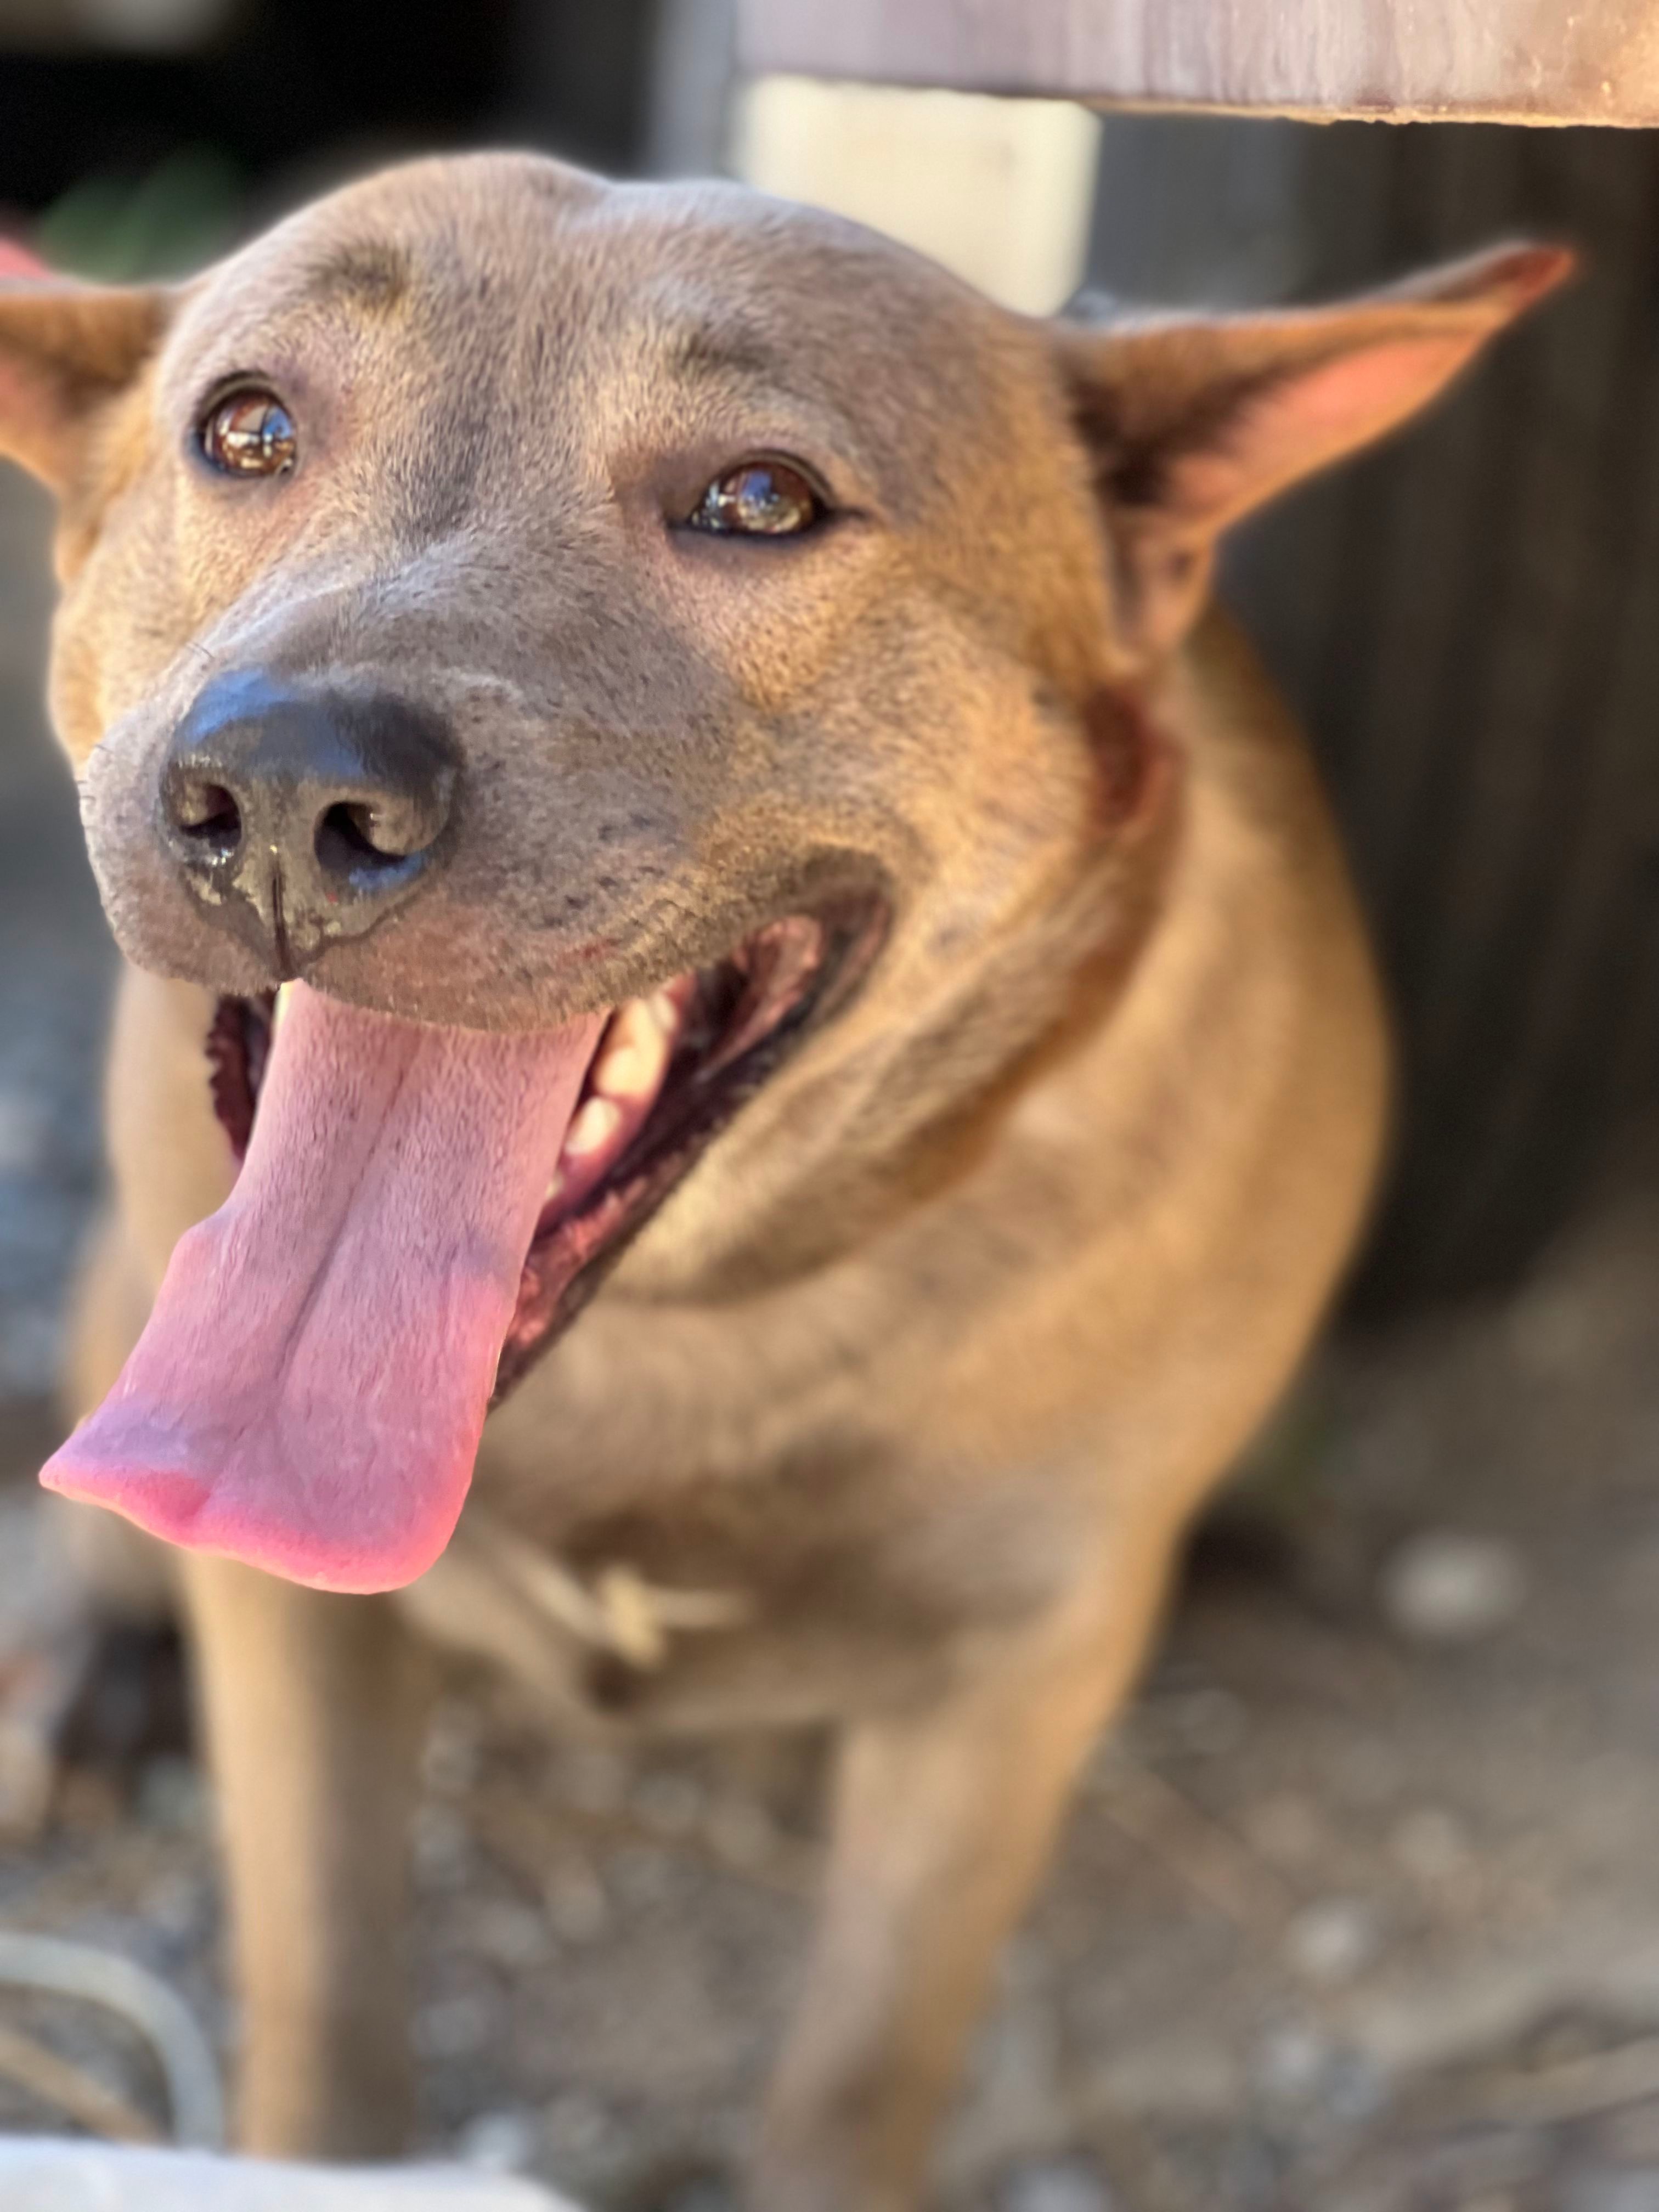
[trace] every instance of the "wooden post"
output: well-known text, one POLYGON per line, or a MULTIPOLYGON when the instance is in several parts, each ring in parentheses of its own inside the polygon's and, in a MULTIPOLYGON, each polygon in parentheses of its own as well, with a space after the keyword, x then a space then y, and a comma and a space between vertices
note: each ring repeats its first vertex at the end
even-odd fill
POLYGON ((1650 125, 1659 122, 1659 13, 1648 0, 740 0, 739 57, 745 70, 1078 99, 1101 104, 1231 109, 1327 119, 1340 117, 1650 125))
POLYGON ((830 209, 877 228, 933 257, 1005 305, 1030 313, 1056 310, 1082 280, 1087 251, 1101 124, 1087 109, 1072 102, 1014 100, 854 84, 829 84, 785 76, 759 80, 743 91, 737 107, 733 150, 737 173, 765 191, 830 209))

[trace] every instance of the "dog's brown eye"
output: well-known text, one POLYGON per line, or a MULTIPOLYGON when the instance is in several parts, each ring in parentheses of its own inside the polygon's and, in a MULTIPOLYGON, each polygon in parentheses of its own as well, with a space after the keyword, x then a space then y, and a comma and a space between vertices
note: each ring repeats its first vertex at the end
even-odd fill
POLYGON ((825 505, 803 472, 781 462, 757 461, 744 464, 723 474, 708 487, 689 520, 693 527, 714 532, 776 536, 800 534, 822 519, 825 505))
POLYGON ((282 474, 293 467, 298 450, 294 421, 280 400, 267 391, 246 390, 228 395, 213 408, 203 423, 200 434, 203 453, 215 467, 228 474, 268 476, 282 474))

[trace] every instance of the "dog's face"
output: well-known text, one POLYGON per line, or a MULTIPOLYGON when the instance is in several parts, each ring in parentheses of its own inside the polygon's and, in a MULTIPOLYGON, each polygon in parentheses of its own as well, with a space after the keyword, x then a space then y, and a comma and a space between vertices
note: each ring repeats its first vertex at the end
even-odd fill
MULTIPOLYGON (((415 1157, 364 1251, 431 1321, 458 1272, 494 1285, 468 1325, 446 1501, 500 1359, 507 1380, 568 1317, 604 1261, 697 1163, 657 1279, 684 1286, 848 1148, 878 1153, 944 1113, 1063 1004, 1068 969, 1134 901, 1137 858, 1176 780, 1152 766, 1158 668, 1201 601, 1215 533, 1259 497, 1408 413, 1563 268, 1561 256, 1522 249, 1453 273, 1422 292, 1334 313, 1079 334, 1005 314, 929 264, 851 225, 722 187, 614 187, 532 156, 417 164, 325 199, 176 295, 21 293, 0 298, 0 440, 58 486, 64 503, 53 693, 107 910, 131 959, 222 994, 218 1067, 240 1139, 267 1045, 264 994, 299 977, 238 1201, 257 1211, 259 1163, 307 1142, 372 1176, 415 1157)), ((368 1571, 255 1534, 228 1547, 319 1579, 385 1578, 423 1548, 384 1542, 368 1571)), ((201 1527, 198 1473, 172 1468, 119 1500, 167 1534, 201 1527)), ((264 1352, 283 1376, 319 1310, 313 1283, 264 1352)))
POLYGON ((86 783, 92 855, 122 945, 137 963, 248 994, 296 972, 332 995, 415 1019, 487 1029, 541 1030, 723 957, 758 927, 827 903, 880 901, 920 932, 986 928, 1000 901, 1030 890, 1020 846, 1066 842, 1084 815, 1091 756, 1063 726, 1110 666, 1102 545, 1042 339, 930 266, 849 227, 727 190, 617 190, 534 160, 435 164, 358 187, 306 212, 187 292, 143 378, 106 422, 93 536, 60 617, 55 690, 59 720, 86 783), (257 721, 277 773, 334 746, 386 756, 366 778, 407 800, 422 865, 374 870, 369 852, 319 867, 303 823, 277 856, 246 850, 225 865, 197 790, 169 802, 168 781, 237 782, 226 729, 257 721))

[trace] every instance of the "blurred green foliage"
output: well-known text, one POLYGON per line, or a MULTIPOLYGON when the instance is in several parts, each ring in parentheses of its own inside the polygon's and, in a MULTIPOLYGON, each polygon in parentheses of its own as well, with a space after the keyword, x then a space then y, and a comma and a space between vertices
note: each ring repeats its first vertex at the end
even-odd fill
POLYGON ((216 258, 235 242, 242 227, 246 186, 235 162, 210 146, 181 149, 140 179, 105 173, 89 176, 66 192, 40 216, 33 243, 52 266, 97 281, 125 283, 181 276, 216 258))

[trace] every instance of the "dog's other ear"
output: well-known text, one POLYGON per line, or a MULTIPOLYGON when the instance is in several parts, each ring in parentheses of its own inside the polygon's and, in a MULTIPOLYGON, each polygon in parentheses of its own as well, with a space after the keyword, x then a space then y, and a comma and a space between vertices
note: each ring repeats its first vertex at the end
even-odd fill
POLYGON ((1397 288, 1328 307, 1205 319, 1135 319, 1092 331, 1062 323, 1054 329, 1075 419, 1090 452, 1114 556, 1122 641, 1139 659, 1152 659, 1179 641, 1206 595, 1215 540, 1230 524, 1296 480, 1392 428, 1435 396, 1498 331, 1566 277, 1574 258, 1560 248, 1523 245, 1500 247, 1417 277, 1397 288))
POLYGON ((93 425, 102 405, 130 384, 159 343, 170 317, 172 295, 160 289, 103 288, 34 275, 27 258, 9 248, 0 261, 0 453, 16 460, 59 495, 76 481, 93 425))

